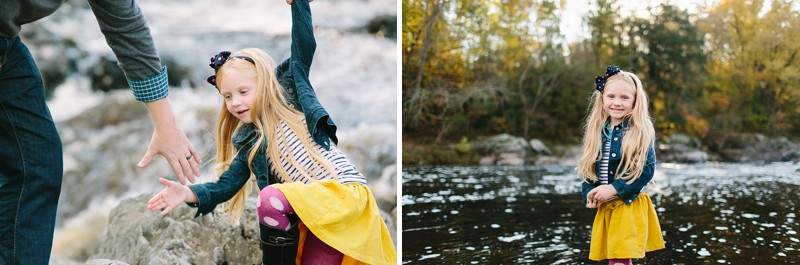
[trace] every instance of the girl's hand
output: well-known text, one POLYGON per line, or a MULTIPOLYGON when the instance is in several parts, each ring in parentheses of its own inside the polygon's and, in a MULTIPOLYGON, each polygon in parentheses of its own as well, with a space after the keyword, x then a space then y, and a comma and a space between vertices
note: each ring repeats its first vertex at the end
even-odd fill
POLYGON ((590 199, 587 198, 587 202, 586 207, 589 208, 597 208, 599 206, 597 202, 597 201, 590 199))
POLYGON ((148 209, 152 211, 161 211, 160 216, 164 216, 180 204, 187 202, 188 198, 185 189, 190 189, 176 182, 170 181, 163 178, 159 178, 160 183, 166 186, 163 190, 155 195, 148 203, 148 209))
POLYGON ((589 192, 587 196, 587 200, 593 200, 597 203, 598 202, 605 202, 612 198, 612 196, 618 195, 617 190, 611 185, 607 184, 605 185, 601 185, 594 189, 589 192))

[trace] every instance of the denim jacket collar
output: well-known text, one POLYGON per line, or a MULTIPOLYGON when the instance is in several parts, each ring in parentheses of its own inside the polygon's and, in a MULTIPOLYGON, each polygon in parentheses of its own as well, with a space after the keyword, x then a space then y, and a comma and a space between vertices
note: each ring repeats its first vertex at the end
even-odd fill
POLYGON ((246 146, 255 141, 258 137, 257 130, 256 126, 251 123, 247 123, 242 125, 237 129, 232 138, 232 143, 237 150, 242 150, 242 147, 246 146))

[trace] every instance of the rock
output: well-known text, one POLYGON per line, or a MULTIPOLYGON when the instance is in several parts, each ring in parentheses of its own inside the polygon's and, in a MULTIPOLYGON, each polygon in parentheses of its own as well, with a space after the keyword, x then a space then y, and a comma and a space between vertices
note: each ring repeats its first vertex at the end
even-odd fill
POLYGON ((542 155, 551 155, 552 153, 542 141, 538 139, 530 139, 529 143, 533 151, 533 154, 542 155))
POLYGON ((99 240, 95 252, 90 258, 95 259, 111 258, 133 264, 261 264, 261 255, 257 219, 255 209, 256 200, 248 199, 240 220, 240 224, 231 224, 225 207, 218 206, 213 213, 194 218, 196 209, 182 205, 163 217, 148 211, 145 206, 154 193, 149 193, 124 200, 110 213, 107 234, 99 240))
POLYGON ((82 59, 88 56, 88 53, 79 48, 72 36, 62 36, 54 32, 40 23, 32 23, 25 25, 20 33, 25 43, 32 52, 43 79, 46 97, 50 99, 53 95, 55 88, 64 82, 67 77, 78 71, 78 62, 82 59))
POLYGON ((480 142, 477 145, 478 152, 484 155, 480 160, 481 165, 523 165, 527 159, 527 156, 530 152, 530 146, 525 139, 507 134, 500 134, 491 137, 480 142))
POLYGON ((658 161, 669 162, 694 163, 699 163, 708 161, 709 157, 708 153, 701 149, 700 141, 698 138, 689 136, 688 135, 676 133, 668 136, 666 142, 657 144, 657 157, 658 161))
POLYGON ((800 155, 796 154, 800 148, 800 143, 793 142, 784 137, 771 139, 761 134, 742 133, 738 134, 729 134, 720 136, 721 139, 717 139, 713 142, 712 149, 717 151, 722 161, 741 162, 764 162, 791 161, 800 155))
POLYGON ((375 34, 379 36, 388 38, 392 39, 396 39, 397 32, 397 15, 382 15, 373 18, 367 23, 366 28, 369 33, 375 34))
POLYGON ((692 148, 701 148, 701 140, 696 137, 695 137, 680 133, 669 134, 669 139, 668 143, 671 145, 680 145, 692 148))
POLYGON ((397 202, 396 176, 397 168, 396 164, 385 167, 379 179, 369 181, 368 185, 375 198, 377 204, 380 209, 388 212, 396 208, 397 202))
POLYGON ((495 164, 495 158, 492 154, 492 156, 486 156, 479 159, 479 165, 486 166, 496 165, 495 164))
MULTIPOLYGON (((166 66, 168 70, 167 72, 168 76, 168 83, 170 87, 196 87, 193 68, 183 65, 179 63, 181 61, 176 60, 171 57, 167 56, 162 59, 162 64, 166 66)), ((206 76, 202 79, 205 80, 206 76)))
POLYGON ((129 87, 124 73, 117 63, 115 59, 109 57, 113 55, 109 55, 98 58, 100 59, 90 68, 88 73, 91 81, 91 90, 107 92, 116 89, 128 89, 129 87))
POLYGON ((130 264, 120 261, 116 260, 102 259, 93 259, 95 260, 90 260, 85 263, 87 265, 130 265, 130 264))
POLYGON ((524 165, 525 163, 525 157, 515 153, 501 153, 497 155, 497 160, 496 158, 495 164, 501 166, 517 166, 524 165))
MULTIPOLYGON (((212 213, 195 218, 196 208, 181 205, 162 218, 146 209, 147 202, 155 193, 146 193, 136 197, 123 200, 118 206, 111 211, 107 232, 97 243, 90 261, 109 259, 120 263, 95 263, 99 264, 162 264, 166 265, 179 264, 261 264, 261 256, 255 194, 246 200, 244 211, 237 224, 232 224, 227 213, 227 208, 219 204, 212 213)), ((380 213, 386 224, 394 241, 396 237, 396 226, 394 222, 396 218, 396 209, 392 209, 391 213, 380 209, 380 213)))

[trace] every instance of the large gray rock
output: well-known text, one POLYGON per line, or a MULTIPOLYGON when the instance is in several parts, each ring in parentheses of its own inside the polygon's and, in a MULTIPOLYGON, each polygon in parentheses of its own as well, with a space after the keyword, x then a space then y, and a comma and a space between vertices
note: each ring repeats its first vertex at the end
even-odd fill
POLYGON ((527 157, 530 152, 530 146, 524 138, 513 136, 505 133, 503 134, 495 135, 478 143, 477 146, 478 152, 483 156, 480 160, 480 165, 511 165, 513 166, 525 164, 527 157))
POLYGON ((677 133, 669 136, 667 141, 662 143, 658 143, 657 157, 660 162, 671 162, 694 163, 706 162, 709 158, 709 154, 702 149, 699 138, 677 133))
POLYGON ((95 252, 89 259, 111 259, 134 264, 260 264, 261 258, 257 220, 255 209, 255 200, 248 200, 245 210, 238 225, 232 224, 223 206, 218 208, 212 213, 194 219, 195 209, 187 206, 180 206, 162 218, 146 209, 147 202, 154 194, 149 193, 122 201, 110 214, 107 234, 99 240, 95 252))
POLYGON ((552 153, 550 150, 541 140, 537 139, 531 139, 529 142, 531 149, 533 152, 533 154, 542 155, 551 155, 552 153))
MULTIPOLYGON (((165 265, 180 264, 261 264, 261 255, 255 197, 248 198, 238 224, 232 224, 224 206, 220 205, 212 213, 195 218, 196 209, 183 205, 178 207, 162 218, 156 213, 149 212, 146 208, 147 203, 154 193, 147 193, 136 197, 124 200, 111 211, 107 232, 97 243, 90 261, 105 262, 106 259, 116 263, 95 263, 99 264, 161 264, 165 265)), ((396 237, 394 220, 396 216, 396 209, 392 209, 392 214, 382 210, 380 212, 392 236, 394 243, 396 237)))
POLYGON ((774 138, 771 139, 766 136, 758 134, 741 133, 743 134, 734 134, 724 135, 721 140, 716 141, 712 148, 716 150, 722 160, 736 162, 764 162, 787 161, 797 161, 797 157, 800 157, 800 143, 791 141, 784 137, 774 138))
POLYGON ((85 265, 130 265, 130 264, 120 261, 116 260, 102 259, 96 259, 94 260, 90 260, 85 263, 85 265))

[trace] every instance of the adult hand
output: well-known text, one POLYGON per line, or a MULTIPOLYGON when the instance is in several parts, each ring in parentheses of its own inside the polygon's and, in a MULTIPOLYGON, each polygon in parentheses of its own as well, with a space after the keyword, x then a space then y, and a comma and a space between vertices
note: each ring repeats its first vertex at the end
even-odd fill
POLYGON ((158 181, 166 187, 149 200, 147 207, 150 211, 161 211, 160 216, 164 216, 177 206, 187 201, 187 195, 184 189, 188 189, 188 187, 181 185, 176 182, 170 181, 160 177, 158 181))
POLYGON ((178 128, 174 118, 167 98, 145 103, 148 109, 154 122, 155 129, 147 150, 143 158, 138 164, 139 168, 147 166, 155 155, 160 155, 166 159, 181 184, 185 185, 187 176, 190 183, 195 183, 195 176, 199 177, 200 173, 199 166, 202 162, 201 158, 196 151, 194 147, 182 131, 178 128))
POLYGON ((605 185, 601 185, 595 188, 588 193, 587 198, 591 199, 598 202, 604 202, 608 201, 611 197, 618 194, 616 190, 612 185, 606 184, 605 185))

